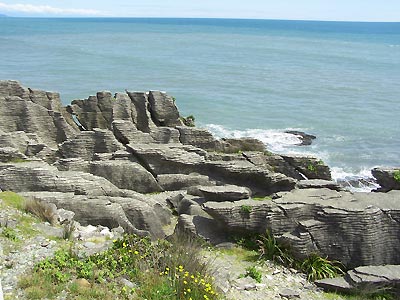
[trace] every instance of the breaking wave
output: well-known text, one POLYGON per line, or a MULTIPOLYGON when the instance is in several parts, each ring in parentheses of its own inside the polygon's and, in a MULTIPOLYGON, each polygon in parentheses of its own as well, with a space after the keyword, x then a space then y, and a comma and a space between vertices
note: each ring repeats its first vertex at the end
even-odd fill
MULTIPOLYGON (((211 124, 203 126, 207 129, 217 138, 240 138, 249 137, 258 139, 264 143, 268 150, 280 154, 292 154, 311 155, 319 158, 329 163, 329 153, 318 151, 318 147, 297 147, 301 143, 301 139, 295 135, 284 132, 287 130, 294 130, 307 131, 303 129, 286 128, 281 130, 277 129, 255 129, 235 130, 229 129, 221 125, 211 124)), ((357 171, 353 171, 346 168, 334 166, 330 166, 333 180, 341 186, 350 191, 355 192, 370 192, 379 187, 372 175, 369 168, 363 168, 357 171)))

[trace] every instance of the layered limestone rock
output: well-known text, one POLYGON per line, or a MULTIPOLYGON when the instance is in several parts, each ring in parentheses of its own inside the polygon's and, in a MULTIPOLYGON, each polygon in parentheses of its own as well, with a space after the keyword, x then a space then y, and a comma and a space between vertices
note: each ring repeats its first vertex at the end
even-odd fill
POLYGON ((339 292, 350 292, 360 291, 364 294, 372 294, 379 290, 388 290, 395 294, 396 300, 400 295, 400 265, 381 265, 379 266, 361 266, 347 272, 344 276, 337 278, 328 278, 316 281, 316 285, 328 291, 339 292))
POLYGON ((359 193, 339 192, 327 189, 304 189, 280 194, 280 198, 269 201, 260 201, 244 200, 236 202, 204 202, 205 211, 224 225, 225 229, 234 232, 258 232, 262 233, 269 229, 276 235, 290 244, 295 255, 302 259, 313 251, 340 261, 349 267, 376 264, 400 264, 400 256, 398 249, 400 245, 399 235, 400 229, 400 194, 397 190, 386 193, 359 193))
MULTIPOLYGON (((369 194, 344 192, 332 182, 329 168, 317 158, 273 154, 266 151, 263 143, 254 139, 216 139, 207 130, 184 126, 173 98, 164 93, 156 91, 113 93, 104 91, 83 100, 75 100, 66 108, 62 107, 59 94, 25 88, 15 81, 0 81, 0 190, 10 190, 41 199, 75 212, 77 219, 84 224, 99 224, 111 227, 122 225, 127 231, 159 237, 164 236, 163 226, 170 222, 172 210, 180 215, 176 230, 198 234, 213 242, 224 242, 230 232, 264 232, 268 228, 280 239, 290 243, 296 256, 303 257, 313 252, 339 260, 348 266, 357 266, 365 264, 400 264, 399 245, 400 198, 399 191, 369 194), (258 201, 246 198, 271 195, 258 201), (136 192, 153 194, 142 195, 136 192)), ((396 171, 375 170, 375 174, 383 190, 398 189, 396 171)))
POLYGON ((0 81, 0 130, 8 133, 22 131, 28 134, 31 133, 36 134, 44 144, 52 148, 57 148, 57 144, 62 142, 69 138, 74 136, 77 132, 77 127, 74 127, 65 119, 69 117, 62 108, 59 94, 28 89, 23 87, 16 81, 0 81))

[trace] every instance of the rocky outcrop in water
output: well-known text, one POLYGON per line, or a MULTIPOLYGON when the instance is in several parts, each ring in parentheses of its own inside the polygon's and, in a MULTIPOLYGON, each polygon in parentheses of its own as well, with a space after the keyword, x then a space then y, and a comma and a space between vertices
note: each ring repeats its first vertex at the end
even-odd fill
MULTIPOLYGON (((332 181, 329 167, 316 158, 273 154, 267 151, 262 143, 254 139, 216 139, 206 130, 184 125, 173 98, 163 92, 128 92, 122 93, 100 92, 83 100, 74 100, 68 107, 63 107, 58 94, 25 88, 15 81, 0 81, 0 190, 12 190, 75 212, 75 218, 83 224, 123 227, 126 231, 158 237, 165 236, 165 227, 172 222, 172 212, 179 215, 176 229, 197 234, 215 243, 225 241, 232 232, 263 232, 268 228, 279 238, 291 244, 296 254, 301 257, 313 252, 339 260, 349 266, 358 266, 364 264, 397 264, 400 260, 397 250, 399 246, 399 192, 365 194, 344 192, 332 181)), ((396 185, 379 178, 381 173, 375 171, 384 190, 395 189, 396 185)))
POLYGON ((400 190, 400 168, 388 168, 378 167, 371 170, 372 174, 376 179, 378 183, 381 187, 377 189, 377 191, 382 192, 386 192, 392 190, 400 190))

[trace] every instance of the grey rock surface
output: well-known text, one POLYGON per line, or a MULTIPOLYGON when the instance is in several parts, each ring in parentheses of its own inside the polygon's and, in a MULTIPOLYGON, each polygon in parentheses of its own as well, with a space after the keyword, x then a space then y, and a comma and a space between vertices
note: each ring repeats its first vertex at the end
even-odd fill
POLYGON ((163 190, 170 191, 174 191, 186 189, 193 186, 197 186, 201 185, 203 186, 216 184, 207 176, 193 173, 191 174, 162 174, 157 176, 157 180, 159 185, 161 186, 163 190))
POLYGON ((226 185, 224 186, 202 186, 197 189, 202 193, 202 194, 206 201, 213 201, 217 202, 230 201, 236 201, 250 198, 252 192, 248 189, 243 187, 232 185, 226 185))
POLYGON ((382 265, 376 266, 370 265, 372 266, 361 266, 347 272, 344 276, 336 278, 329 278, 316 281, 316 285, 327 291, 350 293, 358 292, 366 295, 375 293, 381 290, 388 290, 395 294, 395 300, 400 296, 400 265, 382 265))
POLYGON ((400 168, 388 168, 379 167, 372 169, 372 175, 376 178, 377 182, 380 186, 381 187, 377 189, 377 191, 382 192, 386 192, 392 190, 400 190, 400 168))
POLYGON ((296 188, 302 189, 319 188, 325 188, 338 191, 342 190, 341 186, 339 186, 336 182, 332 181, 325 180, 319 179, 314 179, 312 180, 299 180, 296 185, 296 188))
POLYGON ((89 172, 97 176, 105 178, 116 186, 121 189, 126 189, 136 191, 142 193, 160 192, 162 189, 150 172, 149 172, 139 164, 135 162, 127 160, 107 160, 105 161, 95 161, 90 163, 89 168, 89 172))

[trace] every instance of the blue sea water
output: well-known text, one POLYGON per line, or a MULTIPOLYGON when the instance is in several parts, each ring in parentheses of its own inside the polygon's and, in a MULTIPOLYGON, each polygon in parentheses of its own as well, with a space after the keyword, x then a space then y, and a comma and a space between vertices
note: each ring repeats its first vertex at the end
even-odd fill
POLYGON ((218 136, 254 136, 264 141, 271 150, 284 153, 297 152, 313 154, 324 160, 332 167, 336 178, 353 175, 368 176, 371 168, 379 165, 400 166, 400 23, 375 23, 206 19, 58 19, 0 18, 0 79, 17 79, 28 87, 59 91, 65 104, 76 98, 85 98, 99 90, 121 91, 126 90, 164 90, 175 97, 182 113, 195 115, 197 124, 208 128, 218 136), (289 128, 314 134, 318 137, 311 146, 301 147, 293 145, 299 140, 283 132, 289 128))

